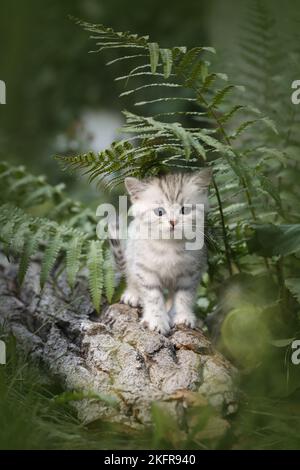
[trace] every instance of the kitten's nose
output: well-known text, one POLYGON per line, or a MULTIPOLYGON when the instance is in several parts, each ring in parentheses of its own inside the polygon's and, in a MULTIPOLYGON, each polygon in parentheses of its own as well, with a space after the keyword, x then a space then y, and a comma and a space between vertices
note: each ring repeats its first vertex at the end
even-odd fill
POLYGON ((174 227, 175 226, 177 222, 174 220, 170 220, 170 224, 172 227, 173 229, 174 227))

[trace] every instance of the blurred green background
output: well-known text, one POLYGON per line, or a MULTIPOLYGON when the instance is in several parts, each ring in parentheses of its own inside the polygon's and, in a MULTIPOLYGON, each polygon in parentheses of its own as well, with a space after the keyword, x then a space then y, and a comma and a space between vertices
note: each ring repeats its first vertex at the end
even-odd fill
POLYGON ((144 3, 134 0, 129 3, 118 0, 63 0, 29 0, 25 2, 21 0, 2 0, 0 26, 0 64, 1 78, 7 84, 7 105, 0 108, 0 157, 25 163, 29 169, 46 172, 52 183, 62 179, 60 170, 51 158, 54 153, 105 148, 116 136, 116 130, 121 124, 121 104, 118 98, 118 91, 111 68, 105 67, 105 57, 88 54, 93 45, 84 31, 67 17, 70 15, 93 22, 110 25, 118 30, 129 30, 143 34, 150 32, 152 37, 166 45, 204 43, 209 42, 205 17, 209 14, 208 2, 190 0, 188 10, 185 3, 179 1, 163 2, 156 0, 144 3))
MULTIPOLYGON (((185 45, 189 47, 200 44, 217 46, 227 65, 236 66, 235 44, 237 36, 243 30, 243 8, 250 2, 233 0, 221 1, 191 0, 187 3, 180 0, 165 1, 153 0, 148 2, 112 0, 26 0, 1 0, 0 35, 0 79, 7 83, 7 104, 0 107, 0 157, 10 161, 21 162, 36 172, 46 172, 52 184, 62 179, 61 171, 51 158, 53 154, 102 149, 107 147, 114 138, 122 120, 120 112, 129 102, 118 100, 119 86, 114 82, 115 72, 112 67, 105 67, 106 54, 97 55, 87 54, 94 46, 84 31, 68 18, 68 14, 94 23, 103 23, 121 31, 128 30, 141 34, 148 34, 164 46, 185 45)), ((284 30, 290 29, 298 2, 265 1, 280 18, 278 34, 282 34, 284 41, 284 30)))

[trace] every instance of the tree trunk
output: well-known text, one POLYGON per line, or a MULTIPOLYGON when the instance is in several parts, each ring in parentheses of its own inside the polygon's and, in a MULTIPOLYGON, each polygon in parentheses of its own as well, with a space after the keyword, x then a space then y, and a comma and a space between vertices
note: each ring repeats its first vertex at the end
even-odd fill
POLYGON ((101 419, 136 427, 151 424, 151 403, 155 402, 178 420, 186 422, 187 411, 192 407, 211 405, 216 409, 219 416, 233 413, 237 406, 237 396, 234 384, 235 370, 223 356, 215 351, 210 342, 200 329, 177 328, 167 337, 144 328, 139 321, 139 311, 119 303, 106 308, 101 316, 97 317, 90 302, 85 278, 81 277, 74 291, 70 291, 63 274, 47 283, 41 293, 39 283, 40 264, 36 261, 31 265, 22 288, 18 289, 16 279, 17 265, 0 262, 0 319, 5 322, 16 338, 20 348, 34 358, 47 366, 51 375, 58 377, 66 390, 83 391, 87 397, 75 403, 80 419, 86 423, 101 419), (108 401, 99 399, 98 395, 112 397, 118 406, 114 406, 108 401))

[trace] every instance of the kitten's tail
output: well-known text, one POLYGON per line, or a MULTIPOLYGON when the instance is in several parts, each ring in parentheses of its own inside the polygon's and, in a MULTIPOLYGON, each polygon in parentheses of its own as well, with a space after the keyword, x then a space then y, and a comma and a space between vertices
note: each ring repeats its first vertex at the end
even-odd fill
POLYGON ((121 241, 119 237, 119 230, 118 225, 115 224, 110 222, 108 225, 109 245, 110 243, 111 250, 113 254, 116 265, 116 266, 120 272, 120 273, 124 273, 126 268, 126 261, 123 247, 121 241))

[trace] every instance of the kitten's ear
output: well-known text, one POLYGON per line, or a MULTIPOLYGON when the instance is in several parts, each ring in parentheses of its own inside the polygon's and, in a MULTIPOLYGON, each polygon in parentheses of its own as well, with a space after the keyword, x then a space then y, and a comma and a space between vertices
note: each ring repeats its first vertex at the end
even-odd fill
POLYGON ((211 182, 212 178, 212 170, 210 167, 206 167, 206 168, 200 170, 193 174, 192 177, 193 182, 195 183, 201 188, 207 189, 209 186, 211 182))
POLYGON ((127 191, 130 196, 132 201, 134 202, 135 201, 139 198, 139 194, 146 188, 146 184, 136 178, 132 177, 126 177, 124 181, 127 191))

